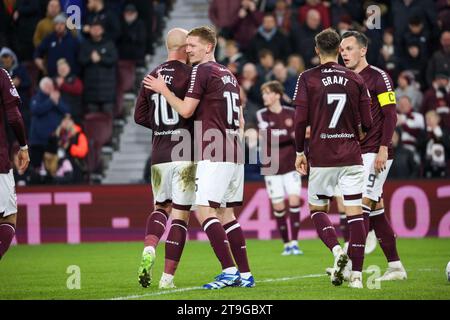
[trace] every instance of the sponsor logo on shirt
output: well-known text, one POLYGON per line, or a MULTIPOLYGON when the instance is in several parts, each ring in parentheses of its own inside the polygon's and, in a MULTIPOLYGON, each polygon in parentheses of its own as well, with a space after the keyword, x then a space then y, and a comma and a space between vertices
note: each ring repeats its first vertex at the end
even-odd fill
POLYGON ((324 73, 335 73, 333 72, 341 73, 345 74, 346 73, 345 71, 331 68, 327 68, 329 69, 322 69, 321 72, 324 73))
POLYGON ((351 139, 355 137, 356 136, 352 133, 347 133, 331 134, 321 133, 320 136, 321 139, 351 139))

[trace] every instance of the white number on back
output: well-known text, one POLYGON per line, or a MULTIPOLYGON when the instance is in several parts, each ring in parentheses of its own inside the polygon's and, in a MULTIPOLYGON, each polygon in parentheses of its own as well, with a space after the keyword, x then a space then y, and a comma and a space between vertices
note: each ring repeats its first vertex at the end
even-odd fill
POLYGON ((327 104, 331 104, 336 101, 337 101, 337 105, 329 125, 329 128, 336 128, 336 126, 343 110, 346 103, 347 98, 346 94, 327 94, 327 104))
POLYGON ((157 93, 156 93, 151 96, 151 98, 155 105, 155 113, 154 117, 156 125, 160 126, 160 115, 161 117, 162 123, 165 125, 174 125, 178 124, 179 120, 179 116, 177 112, 171 108, 172 107, 168 106, 167 101, 163 96, 157 93), (171 107, 170 108, 172 112, 172 117, 169 116, 169 107, 171 107))
POLYGON ((238 98, 239 100, 239 95, 236 93, 228 91, 225 91, 223 95, 226 98, 227 102, 227 118, 228 124, 233 125, 233 122, 235 126, 239 127, 239 119, 240 109, 238 105, 237 104, 238 98), (236 118, 235 116, 236 113, 236 118))

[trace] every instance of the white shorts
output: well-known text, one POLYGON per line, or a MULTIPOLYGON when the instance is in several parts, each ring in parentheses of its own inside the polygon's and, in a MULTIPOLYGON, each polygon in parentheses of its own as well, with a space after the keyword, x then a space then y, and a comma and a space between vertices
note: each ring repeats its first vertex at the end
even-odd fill
POLYGON ((195 181, 196 167, 193 162, 185 161, 175 161, 166 163, 156 164, 151 167, 151 178, 154 203, 161 205, 171 203, 173 208, 180 210, 190 210, 195 200, 195 181))
POLYGON ((0 174, 0 217, 5 217, 17 213, 17 198, 15 188, 15 183, 12 169, 6 174, 0 174))
POLYGON ((266 189, 268 193, 269 197, 274 204, 276 203, 283 202, 285 198, 285 194, 290 195, 300 196, 301 190, 301 178, 300 174, 296 171, 292 171, 287 173, 278 175, 265 176, 266 189))
POLYGON ((377 154, 375 153, 367 153, 362 155, 364 168, 364 186, 363 197, 370 199, 374 201, 379 202, 382 196, 383 192, 383 186, 386 180, 393 161, 394 160, 387 160, 386 165, 386 169, 378 174, 375 173, 374 165, 377 154))
POLYGON ((355 166, 335 167, 311 167, 309 178, 308 191, 308 203, 315 206, 324 206, 329 205, 330 200, 336 193, 336 186, 339 186, 343 196, 343 202, 345 206, 357 206, 362 205, 362 194, 364 186, 364 173, 362 165, 353 165, 355 166))
POLYGON ((197 205, 215 208, 224 207, 232 207, 241 206, 243 201, 244 173, 244 165, 230 162, 212 162, 209 160, 202 160, 197 163, 196 185, 197 185, 195 205, 197 205))

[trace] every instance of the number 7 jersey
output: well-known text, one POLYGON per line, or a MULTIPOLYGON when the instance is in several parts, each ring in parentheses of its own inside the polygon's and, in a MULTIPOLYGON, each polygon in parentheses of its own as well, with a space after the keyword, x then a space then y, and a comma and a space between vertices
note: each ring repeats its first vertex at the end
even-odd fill
POLYGON ((240 111, 240 87, 234 75, 224 66, 212 61, 193 66, 190 85, 186 96, 200 101, 195 113, 196 129, 195 127, 196 140, 196 144, 201 146, 201 154, 197 155, 199 160, 208 160, 220 162, 227 162, 242 163, 243 158, 239 127, 240 111))
POLYGON ((370 95, 361 76, 346 68, 334 62, 330 62, 305 71, 299 76, 294 97, 294 105, 296 109, 296 144, 297 152, 304 152, 304 134, 299 133, 308 125, 312 126, 308 154, 310 167, 336 167, 358 165, 362 164, 361 150, 359 142, 359 126, 366 130, 370 128, 372 124, 370 109, 371 102, 370 95))
MULTIPOLYGON (((137 99, 134 118, 136 123, 152 130, 153 135, 152 142, 152 154, 151 161, 152 165, 162 163, 171 162, 175 160, 191 161, 193 158, 192 146, 193 130, 193 117, 186 119, 182 118, 167 102, 163 96, 142 86, 137 99), (190 146, 190 150, 183 150, 188 152, 181 153, 174 149, 180 143, 190 146), (174 150, 176 158, 171 155, 174 150), (187 144, 186 139, 190 139, 187 144)), ((150 74, 155 77, 158 77, 158 72, 162 75, 168 87, 178 98, 183 99, 187 91, 189 86, 192 67, 176 60, 172 60, 164 63, 155 68, 150 74)))

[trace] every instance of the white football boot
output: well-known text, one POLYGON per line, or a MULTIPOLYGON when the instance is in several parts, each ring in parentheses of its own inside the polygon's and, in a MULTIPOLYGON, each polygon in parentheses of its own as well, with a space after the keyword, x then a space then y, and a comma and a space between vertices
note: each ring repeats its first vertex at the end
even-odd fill
POLYGON ((383 276, 375 280, 378 281, 390 281, 401 280, 405 280, 407 279, 407 275, 406 271, 400 261, 395 261, 397 262, 393 262, 389 263, 388 269, 386 271, 383 276))
POLYGON ((377 244, 377 239, 374 230, 373 230, 369 232, 366 239, 365 250, 365 254, 367 255, 373 252, 376 248, 377 244))
POLYGON ((159 284, 159 289, 172 289, 176 288, 173 281, 174 276, 164 273, 163 274, 161 277, 159 284))
POLYGON ((349 283, 349 287, 352 288, 362 289, 363 287, 362 276, 362 272, 352 271, 350 276, 349 283))

